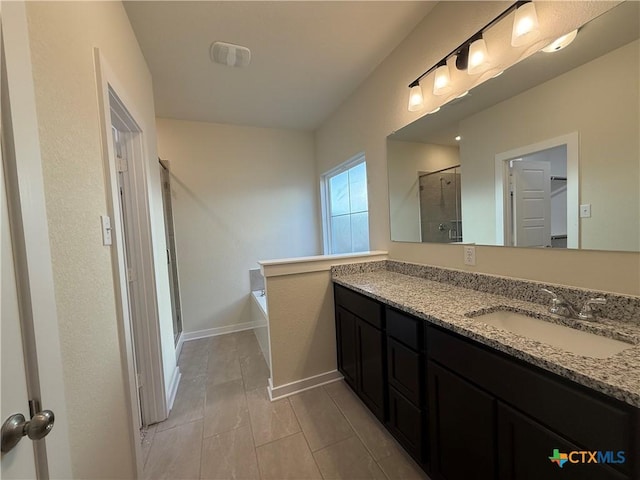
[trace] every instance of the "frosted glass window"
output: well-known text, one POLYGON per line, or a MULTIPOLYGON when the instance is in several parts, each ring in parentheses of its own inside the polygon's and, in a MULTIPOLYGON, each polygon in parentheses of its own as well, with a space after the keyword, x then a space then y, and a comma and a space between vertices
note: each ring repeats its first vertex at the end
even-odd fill
POLYGON ((347 171, 329 178, 330 205, 331 211, 331 216, 341 215, 350 213, 349 176, 349 172, 347 171))
POLYGON ((369 250, 369 235, 368 212, 361 212, 350 215, 351 223, 351 227, 352 247, 351 251, 356 252, 369 250))
POLYGON ((363 157, 359 157, 323 176, 323 183, 325 202, 324 208, 325 214, 325 240, 328 252, 335 254, 368 251, 369 246, 368 202, 366 164, 363 157))
POLYGON ((351 229, 350 215, 342 215, 331 217, 332 253, 348 253, 352 251, 352 247, 351 236, 352 236, 351 229))
POLYGON ((347 172, 349 176, 349 187, 350 209, 350 213, 361 212, 367 212, 368 208, 368 202, 366 178, 366 163, 362 163, 352 168, 347 172))

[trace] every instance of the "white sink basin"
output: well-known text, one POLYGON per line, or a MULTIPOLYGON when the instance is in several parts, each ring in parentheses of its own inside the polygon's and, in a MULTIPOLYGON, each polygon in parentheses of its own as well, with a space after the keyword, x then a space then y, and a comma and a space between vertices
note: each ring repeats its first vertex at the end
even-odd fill
POLYGON ((526 315, 510 311, 500 310, 476 316, 472 318, 493 326, 564 350, 578 355, 596 358, 606 358, 633 347, 634 345, 606 337, 579 330, 566 326, 553 323, 526 315))

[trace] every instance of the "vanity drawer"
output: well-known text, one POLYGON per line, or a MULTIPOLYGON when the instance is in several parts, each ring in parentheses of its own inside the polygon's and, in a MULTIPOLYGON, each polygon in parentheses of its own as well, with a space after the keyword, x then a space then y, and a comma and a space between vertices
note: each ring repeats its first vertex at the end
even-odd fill
POLYGON ((387 338, 387 358, 388 380, 389 384, 394 387, 417 406, 421 406, 421 380, 422 376, 421 367, 423 363, 420 358, 420 354, 408 348, 399 342, 391 338, 387 338))
POLYGON ((382 312, 382 305, 374 300, 339 285, 335 284, 335 304, 339 305, 367 322, 380 329, 383 329, 382 312))
MULTIPOLYGON (((579 445, 589 449, 606 451, 619 450, 630 452, 634 415, 619 402, 607 399, 595 392, 532 366, 525 365, 498 352, 491 351, 486 347, 433 327, 428 327, 427 350, 429 357, 508 403, 579 445)), ((627 471, 631 466, 629 462, 619 467, 627 471)))
POLYGON ((390 308, 386 308, 387 330, 388 336, 396 339, 415 350, 420 350, 422 346, 422 342, 421 328, 423 322, 416 318, 412 317, 390 308))

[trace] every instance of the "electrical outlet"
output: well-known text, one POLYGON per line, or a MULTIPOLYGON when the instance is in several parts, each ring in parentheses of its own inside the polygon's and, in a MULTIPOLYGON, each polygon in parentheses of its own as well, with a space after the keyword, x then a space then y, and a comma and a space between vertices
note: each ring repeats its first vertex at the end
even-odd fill
POLYGON ((465 246, 464 249, 464 264, 473 266, 476 265, 475 247, 473 246, 465 246))

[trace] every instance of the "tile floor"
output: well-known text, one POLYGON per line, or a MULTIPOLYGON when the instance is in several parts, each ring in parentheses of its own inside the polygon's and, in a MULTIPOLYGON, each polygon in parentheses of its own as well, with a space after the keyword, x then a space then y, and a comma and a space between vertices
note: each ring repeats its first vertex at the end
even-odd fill
POLYGON ((182 378, 172 412, 166 421, 152 426, 146 431, 143 443, 145 479, 350 479, 428 479, 375 418, 343 382, 337 382, 273 402, 269 401, 266 388, 269 372, 253 332, 247 331, 184 343, 179 362, 182 378))

